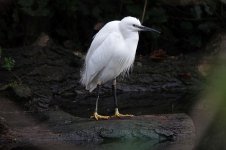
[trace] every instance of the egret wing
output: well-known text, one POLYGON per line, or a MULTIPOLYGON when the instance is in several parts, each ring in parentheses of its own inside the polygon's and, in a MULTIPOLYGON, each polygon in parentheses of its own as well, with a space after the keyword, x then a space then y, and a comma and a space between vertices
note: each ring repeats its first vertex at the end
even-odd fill
POLYGON ((106 39, 111 33, 112 32, 118 31, 118 25, 120 21, 112 21, 108 23, 95 35, 90 47, 86 56, 86 60, 89 60, 89 57, 92 56, 92 55, 95 51, 106 39))
POLYGON ((100 76, 103 70, 107 67, 109 62, 110 62, 112 57, 115 56, 115 53, 118 48, 119 47, 120 47, 119 43, 116 41, 119 40, 121 38, 121 34, 118 32, 111 32, 111 34, 106 35, 106 36, 105 40, 102 41, 99 46, 96 47, 90 55, 86 57, 86 61, 84 70, 82 76, 82 82, 86 87, 86 89, 91 91, 97 87, 98 82, 102 82, 99 79, 100 76))

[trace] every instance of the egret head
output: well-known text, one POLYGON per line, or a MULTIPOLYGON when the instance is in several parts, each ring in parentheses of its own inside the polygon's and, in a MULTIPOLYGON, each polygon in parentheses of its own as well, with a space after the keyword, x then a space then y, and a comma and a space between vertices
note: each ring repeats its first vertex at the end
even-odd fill
POLYGON ((140 21, 136 18, 132 17, 126 17, 121 20, 121 24, 122 28, 133 32, 144 31, 150 31, 160 33, 159 31, 148 27, 146 27, 142 25, 141 25, 140 21))

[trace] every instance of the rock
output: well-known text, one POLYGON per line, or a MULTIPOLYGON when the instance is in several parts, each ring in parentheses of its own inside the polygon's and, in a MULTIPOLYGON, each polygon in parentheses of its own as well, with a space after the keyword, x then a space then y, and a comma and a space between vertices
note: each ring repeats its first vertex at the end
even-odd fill
POLYGON ((47 112, 50 119, 46 121, 43 129, 43 124, 32 127, 24 126, 24 128, 17 129, 14 135, 16 139, 16 143, 31 143, 35 145, 51 144, 58 143, 74 143, 78 144, 85 143, 90 143, 97 144, 104 143, 110 140, 115 141, 123 141, 123 142, 140 140, 141 141, 147 141, 153 144, 153 145, 158 144, 160 145, 168 142, 175 143, 182 143, 185 145, 190 145, 190 149, 194 144, 195 132, 194 126, 192 120, 187 115, 183 114, 174 114, 154 115, 138 116, 131 118, 117 119, 103 120, 97 121, 89 119, 74 117, 60 111, 54 111, 50 112, 47 112))
MULTIPOLYGON (((16 65, 13 71, 18 77, 22 78, 23 84, 28 86, 32 92, 31 99, 35 101, 25 106, 32 107, 31 110, 38 110, 49 109, 46 107, 52 107, 47 103, 54 103, 54 105, 58 105, 66 111, 79 116, 88 116, 94 107, 96 97, 95 92, 89 94, 79 82, 80 78, 80 72, 84 62, 83 55, 78 52, 55 45, 45 44, 46 40, 44 35, 44 42, 43 46, 37 45, 29 46, 18 49, 8 49, 5 51, 6 55, 12 56, 16 61, 16 65), (39 100, 38 105, 37 105, 36 100, 39 100)), ((166 106, 162 102, 167 103, 167 108, 164 110, 171 108, 172 101, 162 101, 161 97, 155 98, 157 96, 150 97, 150 93, 160 93, 169 92, 163 96, 175 94, 174 95, 178 97, 178 93, 188 93, 192 90, 197 93, 201 90, 203 84, 199 77, 196 66, 198 57, 194 57, 193 55, 187 55, 172 59, 169 57, 164 58, 161 62, 155 62, 146 57, 137 57, 133 71, 129 76, 118 78, 118 88, 119 101, 121 108, 133 109, 137 104, 141 107, 145 107, 145 110, 151 110, 145 106, 151 106, 152 110, 154 106, 166 106), (185 80, 178 77, 179 72, 190 72, 192 77, 185 80), (143 99, 146 99, 145 104, 143 99), (126 101, 130 99, 133 101, 126 101)), ((111 94, 111 83, 102 86, 102 90, 101 98, 103 98, 100 103, 104 106, 109 109, 113 106, 111 94)), ((9 72, 1 72, 0 78, 4 78, 6 84, 15 80, 15 77, 9 76, 9 72)), ((25 97, 29 95, 22 91, 29 91, 28 88, 20 88, 14 90, 25 95, 25 97)), ((170 97, 164 97, 163 99, 173 99, 170 97)), ((180 98, 176 98, 177 101, 180 98)))
POLYGON ((160 2, 166 5, 175 6, 179 6, 194 5, 198 5, 203 3, 205 1, 203 0, 196 1, 192 0, 174 0, 170 2, 166 0, 160 0, 160 2))
POLYGON ((59 81, 63 79, 65 75, 65 71, 61 69, 63 68, 59 67, 56 67, 47 65, 43 65, 41 66, 36 68, 31 72, 28 74, 31 76, 39 76, 42 81, 47 81, 45 82, 54 81, 59 81))
POLYGON ((7 145, 11 144, 13 140, 12 139, 11 135, 10 134, 10 130, 9 126, 6 121, 5 118, 4 118, 0 116, 0 149, 3 149, 5 145, 7 145))
POLYGON ((67 40, 63 42, 64 47, 70 49, 72 49, 76 47, 76 45, 74 41, 71 40, 67 40))
MULTIPOLYGON (((97 121, 92 119, 73 116, 59 109, 55 111, 43 111, 41 116, 37 118, 37 113, 26 112, 17 105, 15 101, 11 101, 6 98, 2 98, 2 103, 0 103, 0 107, 2 111, 1 114, 7 121, 7 125, 6 127, 10 129, 10 139, 14 139, 13 142, 6 142, 6 146, 11 147, 27 145, 29 144, 35 146, 53 146, 57 144, 62 144, 66 143, 71 145, 76 144, 72 147, 77 147, 77 144, 89 145, 96 146, 103 149, 106 146, 114 147, 119 144, 128 144, 133 141, 135 142, 139 142, 149 147, 157 147, 169 144, 173 145, 182 144, 191 148, 194 145, 195 131, 193 123, 190 117, 185 114, 170 114, 148 115, 137 116, 130 118, 121 118, 123 119, 112 118, 109 120, 101 120, 97 121)), ((0 139, 0 141, 8 138, 0 139)), ((90 147, 86 148, 90 150, 90 147)))
POLYGON ((20 98, 28 98, 32 96, 32 92, 30 88, 28 88, 30 87, 24 84, 16 84, 12 86, 12 88, 14 92, 16 95, 17 96, 20 98))
POLYGON ((0 116, 0 137, 3 133, 4 134, 8 132, 8 126, 5 119, 4 118, 0 116))
POLYGON ((40 112, 47 111, 49 109, 49 105, 51 98, 45 97, 35 97, 31 100, 33 101, 30 101, 29 109, 35 112, 40 112))
POLYGON ((48 44, 50 40, 49 34, 48 36, 47 34, 43 32, 44 33, 41 33, 39 37, 37 39, 33 45, 35 46, 46 47, 48 44))

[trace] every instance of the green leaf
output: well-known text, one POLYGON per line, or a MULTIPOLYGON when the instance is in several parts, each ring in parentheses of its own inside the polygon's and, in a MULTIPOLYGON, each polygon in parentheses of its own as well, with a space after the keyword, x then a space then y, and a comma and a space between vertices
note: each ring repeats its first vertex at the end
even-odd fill
POLYGON ((10 71, 14 68, 15 64, 15 60, 13 58, 9 57, 5 57, 4 60, 2 67, 9 71, 10 71))

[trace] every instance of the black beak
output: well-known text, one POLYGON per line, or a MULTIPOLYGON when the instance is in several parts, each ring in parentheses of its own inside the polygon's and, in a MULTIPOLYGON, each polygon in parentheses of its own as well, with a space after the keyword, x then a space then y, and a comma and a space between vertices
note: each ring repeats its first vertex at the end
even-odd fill
POLYGON ((139 31, 147 31, 156 32, 160 34, 161 32, 155 29, 147 27, 140 25, 142 26, 135 26, 141 30, 139 31))

